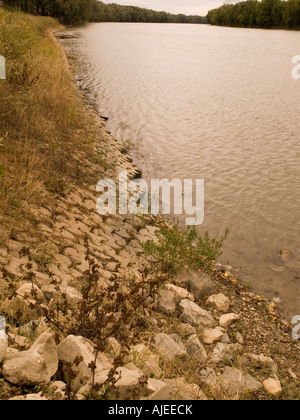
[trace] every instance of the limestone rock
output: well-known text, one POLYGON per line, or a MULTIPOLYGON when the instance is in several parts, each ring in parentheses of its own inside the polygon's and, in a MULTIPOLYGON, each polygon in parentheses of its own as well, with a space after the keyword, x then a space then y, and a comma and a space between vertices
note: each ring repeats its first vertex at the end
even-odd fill
POLYGON ((8 346, 8 337, 6 333, 6 324, 4 318, 0 316, 0 365, 6 355, 8 346))
POLYGON ((245 342, 244 339, 244 338, 240 332, 237 332, 236 337, 237 342, 241 345, 243 346, 245 342))
POLYGON ((194 301, 195 299, 193 295, 187 290, 181 287, 177 286, 173 284, 166 284, 166 286, 167 290, 172 291, 175 295, 178 300, 187 299, 194 301))
POLYGON ((121 352, 121 345, 115 338, 111 337, 107 339, 107 345, 105 351, 106 354, 110 357, 114 359, 118 357, 120 357, 119 356, 121 352))
POLYGON ((206 396, 204 394, 197 384, 187 384, 183 378, 177 378, 175 379, 166 379, 165 382, 171 386, 172 390, 171 399, 174 400, 207 400, 206 396))
POLYGON ((31 343, 29 339, 25 337, 20 335, 16 335, 11 333, 8 333, 8 341, 10 348, 18 349, 20 348, 24 350, 26 349, 26 350, 30 347, 31 343))
POLYGON ((263 368, 267 368, 271 370, 275 375, 278 371, 278 366, 276 362, 271 358, 263 355, 245 354, 244 357, 248 363, 255 367, 263 369, 263 368))
POLYGON ((116 382, 114 387, 116 388, 118 398, 122 400, 126 400, 131 399, 135 392, 139 394, 142 390, 141 383, 143 376, 142 374, 136 371, 130 370, 124 367, 121 367, 116 370, 117 377, 120 376, 120 379, 116 382))
POLYGON ((132 352, 128 361, 132 361, 138 368, 142 370, 145 375, 152 376, 157 379, 162 378, 162 372, 159 366, 160 359, 158 355, 151 352, 148 347, 147 348, 144 344, 140 344, 132 347, 132 352))
POLYGON ((61 381, 55 381, 50 384, 48 389, 53 390, 55 394, 55 398, 63 400, 67 398, 67 384, 61 381))
POLYGON ((18 332, 20 335, 31 339, 40 335, 47 329, 47 325, 44 320, 45 319, 36 319, 38 320, 33 320, 24 325, 19 328, 18 332))
POLYGON ((201 363, 199 364, 203 364, 205 363, 207 359, 207 355, 206 351, 204 347, 201 343, 197 335, 193 333, 188 339, 187 344, 186 342, 186 347, 188 354, 192 359, 197 360, 201 363))
POLYGON ((185 338, 197 333, 196 328, 189 324, 184 323, 180 323, 177 327, 176 330, 179 336, 181 336, 184 338, 185 338))
MULTIPOLYGON (((107 380, 110 372, 110 370, 104 370, 99 372, 99 371, 95 373, 95 384, 99 386, 103 385, 107 380)), ((79 395, 85 396, 85 394, 89 392, 91 388, 91 383, 90 380, 87 384, 80 388, 76 395, 81 394, 79 395)))
POLYGON ((262 384, 254 378, 247 373, 233 367, 225 367, 223 374, 220 376, 219 380, 221 387, 228 395, 233 397, 236 396, 237 398, 243 394, 245 394, 258 391, 262 388, 262 384))
POLYGON ((223 337, 224 333, 224 332, 220 331, 222 330, 218 328, 213 329, 209 328, 206 328, 203 332, 203 342, 206 344, 210 345, 218 341, 223 337))
POLYGON ((210 363, 213 364, 217 365, 221 363, 224 363, 224 361, 233 361, 235 357, 241 353, 242 353, 243 348, 241 345, 237 344, 230 344, 218 343, 214 349, 212 354, 209 360, 210 363))
POLYGON ((226 344, 232 344, 231 340, 228 334, 226 333, 221 337, 220 342, 226 344))
POLYGON ((59 300, 62 296, 62 294, 64 294, 67 302, 71 305, 78 305, 82 300, 82 295, 78 290, 73 287, 64 285, 59 286, 60 292, 55 288, 57 287, 51 284, 50 284, 42 287, 41 291, 42 290, 47 300, 49 301, 54 298, 55 299, 59 300))
POLYGON ((175 293, 171 291, 165 290, 163 290, 159 292, 158 299, 158 304, 157 306, 158 310, 167 315, 172 314, 176 311, 177 307, 175 300, 175 293))
MULTIPOLYGON (((76 376, 71 382, 70 386, 72 391, 75 393, 84 385, 88 383, 91 377, 91 370, 89 366, 91 362, 93 362, 95 358, 95 346, 91 341, 83 337, 70 335, 58 346, 58 356, 60 361, 73 364, 72 369, 75 372, 76 376), (76 359, 81 359, 80 363, 76 366, 76 359)), ((110 370, 112 366, 109 362, 107 357, 104 353, 99 353, 96 362, 96 373, 106 370, 110 370)), ((65 376, 68 377, 68 372, 65 368, 65 376)))
POLYGON ((57 371, 58 367, 58 355, 56 345, 53 338, 49 333, 45 332, 39 337, 29 350, 11 355, 7 356, 4 360, 3 367, 3 374, 6 380, 11 383, 17 385, 29 384, 28 385, 48 384, 57 371))
POLYGON ((203 327, 207 326, 211 326, 215 323, 214 319, 210 313, 206 311, 201 308, 195 303, 187 299, 185 299, 180 302, 179 306, 181 310, 182 314, 183 321, 192 325, 197 326, 203 327))
POLYGON ((46 397, 43 397, 38 394, 29 394, 25 395, 14 397, 8 400, 13 401, 48 401, 46 397))
POLYGON ((199 377, 201 382, 205 385, 213 388, 214 387, 217 385, 217 377, 215 372, 212 368, 206 367, 200 371, 199 377))
POLYGON ((159 333, 153 338, 152 342, 155 349, 161 357, 162 357, 170 361, 171 361, 178 357, 188 357, 188 355, 187 351, 185 347, 182 343, 177 343, 173 338, 168 335, 164 333, 159 333))
POLYGON ((194 272, 184 272, 177 277, 176 282, 183 287, 187 288, 189 292, 190 292, 198 299, 203 299, 204 297, 212 295, 214 292, 214 286, 212 281, 210 277, 204 273, 194 272))
POLYGON ((282 389, 281 384, 278 378, 267 378, 263 383, 263 384, 265 391, 271 395, 276 396, 280 395, 282 393, 282 389))
POLYGON ((34 299, 37 298, 39 302, 44 302, 44 296, 42 292, 36 285, 32 285, 31 283, 26 283, 17 289, 17 290, 16 294, 21 297, 30 299, 34 299))
POLYGON ((236 314, 232 313, 228 314, 225 314, 220 317, 219 323, 221 327, 225 328, 229 327, 232 323, 240 319, 240 316, 236 314))
POLYGON ((154 382, 156 380, 150 379, 148 381, 147 388, 148 392, 153 392, 149 397, 144 399, 156 401, 167 401, 171 400, 172 395, 173 391, 171 386, 168 384, 162 381, 158 380, 154 382), (154 392, 152 391, 155 390, 154 392))
POLYGON ((207 301, 208 304, 218 311, 221 312, 227 313, 230 305, 230 301, 229 300, 224 294, 220 293, 219 294, 210 296, 207 301))

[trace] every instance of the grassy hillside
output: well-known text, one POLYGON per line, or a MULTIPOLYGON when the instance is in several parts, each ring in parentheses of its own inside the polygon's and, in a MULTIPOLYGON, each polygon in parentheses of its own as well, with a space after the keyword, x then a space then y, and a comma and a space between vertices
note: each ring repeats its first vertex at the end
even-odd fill
POLYGON ((66 187, 72 182, 83 181, 86 175, 85 170, 80 167, 80 159, 76 162, 71 157, 74 151, 88 150, 93 134, 87 115, 79 111, 80 97, 62 57, 62 52, 55 38, 49 35, 53 29, 58 29, 58 25, 54 19, 8 12, 0 10, 0 55, 5 57, 7 65, 7 80, 0 80, 0 194, 0 240, 5 241, 8 236, 12 236, 15 227, 29 223, 28 229, 34 228, 35 220, 28 212, 31 204, 51 199, 51 194, 65 195, 66 187))

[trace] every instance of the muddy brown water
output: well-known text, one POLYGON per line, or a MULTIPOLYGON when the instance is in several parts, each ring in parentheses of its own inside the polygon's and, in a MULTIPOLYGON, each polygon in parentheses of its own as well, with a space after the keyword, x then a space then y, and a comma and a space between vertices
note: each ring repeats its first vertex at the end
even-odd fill
POLYGON ((289 318, 300 313, 300 81, 292 78, 292 57, 300 54, 300 33, 292 31, 225 28, 199 25, 105 23, 88 25, 70 30, 77 38, 62 41, 78 74, 78 83, 88 94, 101 115, 108 117, 108 127, 117 138, 126 145, 144 171, 144 178, 192 179, 205 179, 205 218, 201 229, 214 233, 230 228, 230 235, 224 246, 223 262, 230 265, 240 278, 256 292, 281 301, 281 307, 289 318), (294 253, 290 261, 283 261, 278 253, 284 247, 294 253))

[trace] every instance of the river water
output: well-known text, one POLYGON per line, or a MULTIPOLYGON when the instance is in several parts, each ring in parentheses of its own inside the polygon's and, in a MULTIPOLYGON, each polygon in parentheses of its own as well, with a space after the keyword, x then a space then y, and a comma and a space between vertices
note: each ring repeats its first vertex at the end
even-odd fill
POLYGON ((214 233, 230 228, 230 235, 224 246, 223 262, 230 265, 243 282, 269 298, 281 298, 281 306, 289 317, 300 314, 300 83, 292 78, 292 57, 300 54, 300 33, 291 31, 225 28, 199 25, 105 23, 85 25, 72 31, 81 37, 63 42, 81 78, 80 84, 93 95, 99 114, 109 117, 108 126, 112 133, 129 148, 148 179, 155 178, 205 179, 205 218, 201 229, 214 233), (293 258, 284 262, 278 253, 283 247, 293 252, 293 258))

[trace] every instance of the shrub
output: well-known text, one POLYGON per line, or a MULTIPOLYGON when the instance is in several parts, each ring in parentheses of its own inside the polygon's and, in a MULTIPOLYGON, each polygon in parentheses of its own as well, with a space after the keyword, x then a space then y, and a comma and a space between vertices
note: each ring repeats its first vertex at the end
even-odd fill
POLYGON ((211 238, 207 231, 202 235, 198 233, 195 227, 189 227, 185 229, 180 229, 178 223, 172 227, 166 226, 163 227, 157 237, 157 242, 151 241, 141 245, 145 252, 157 265, 158 269, 164 271, 181 271, 185 269, 192 270, 206 270, 211 268, 213 263, 222 255, 222 246, 230 231, 226 230, 224 235, 220 237, 211 238))

